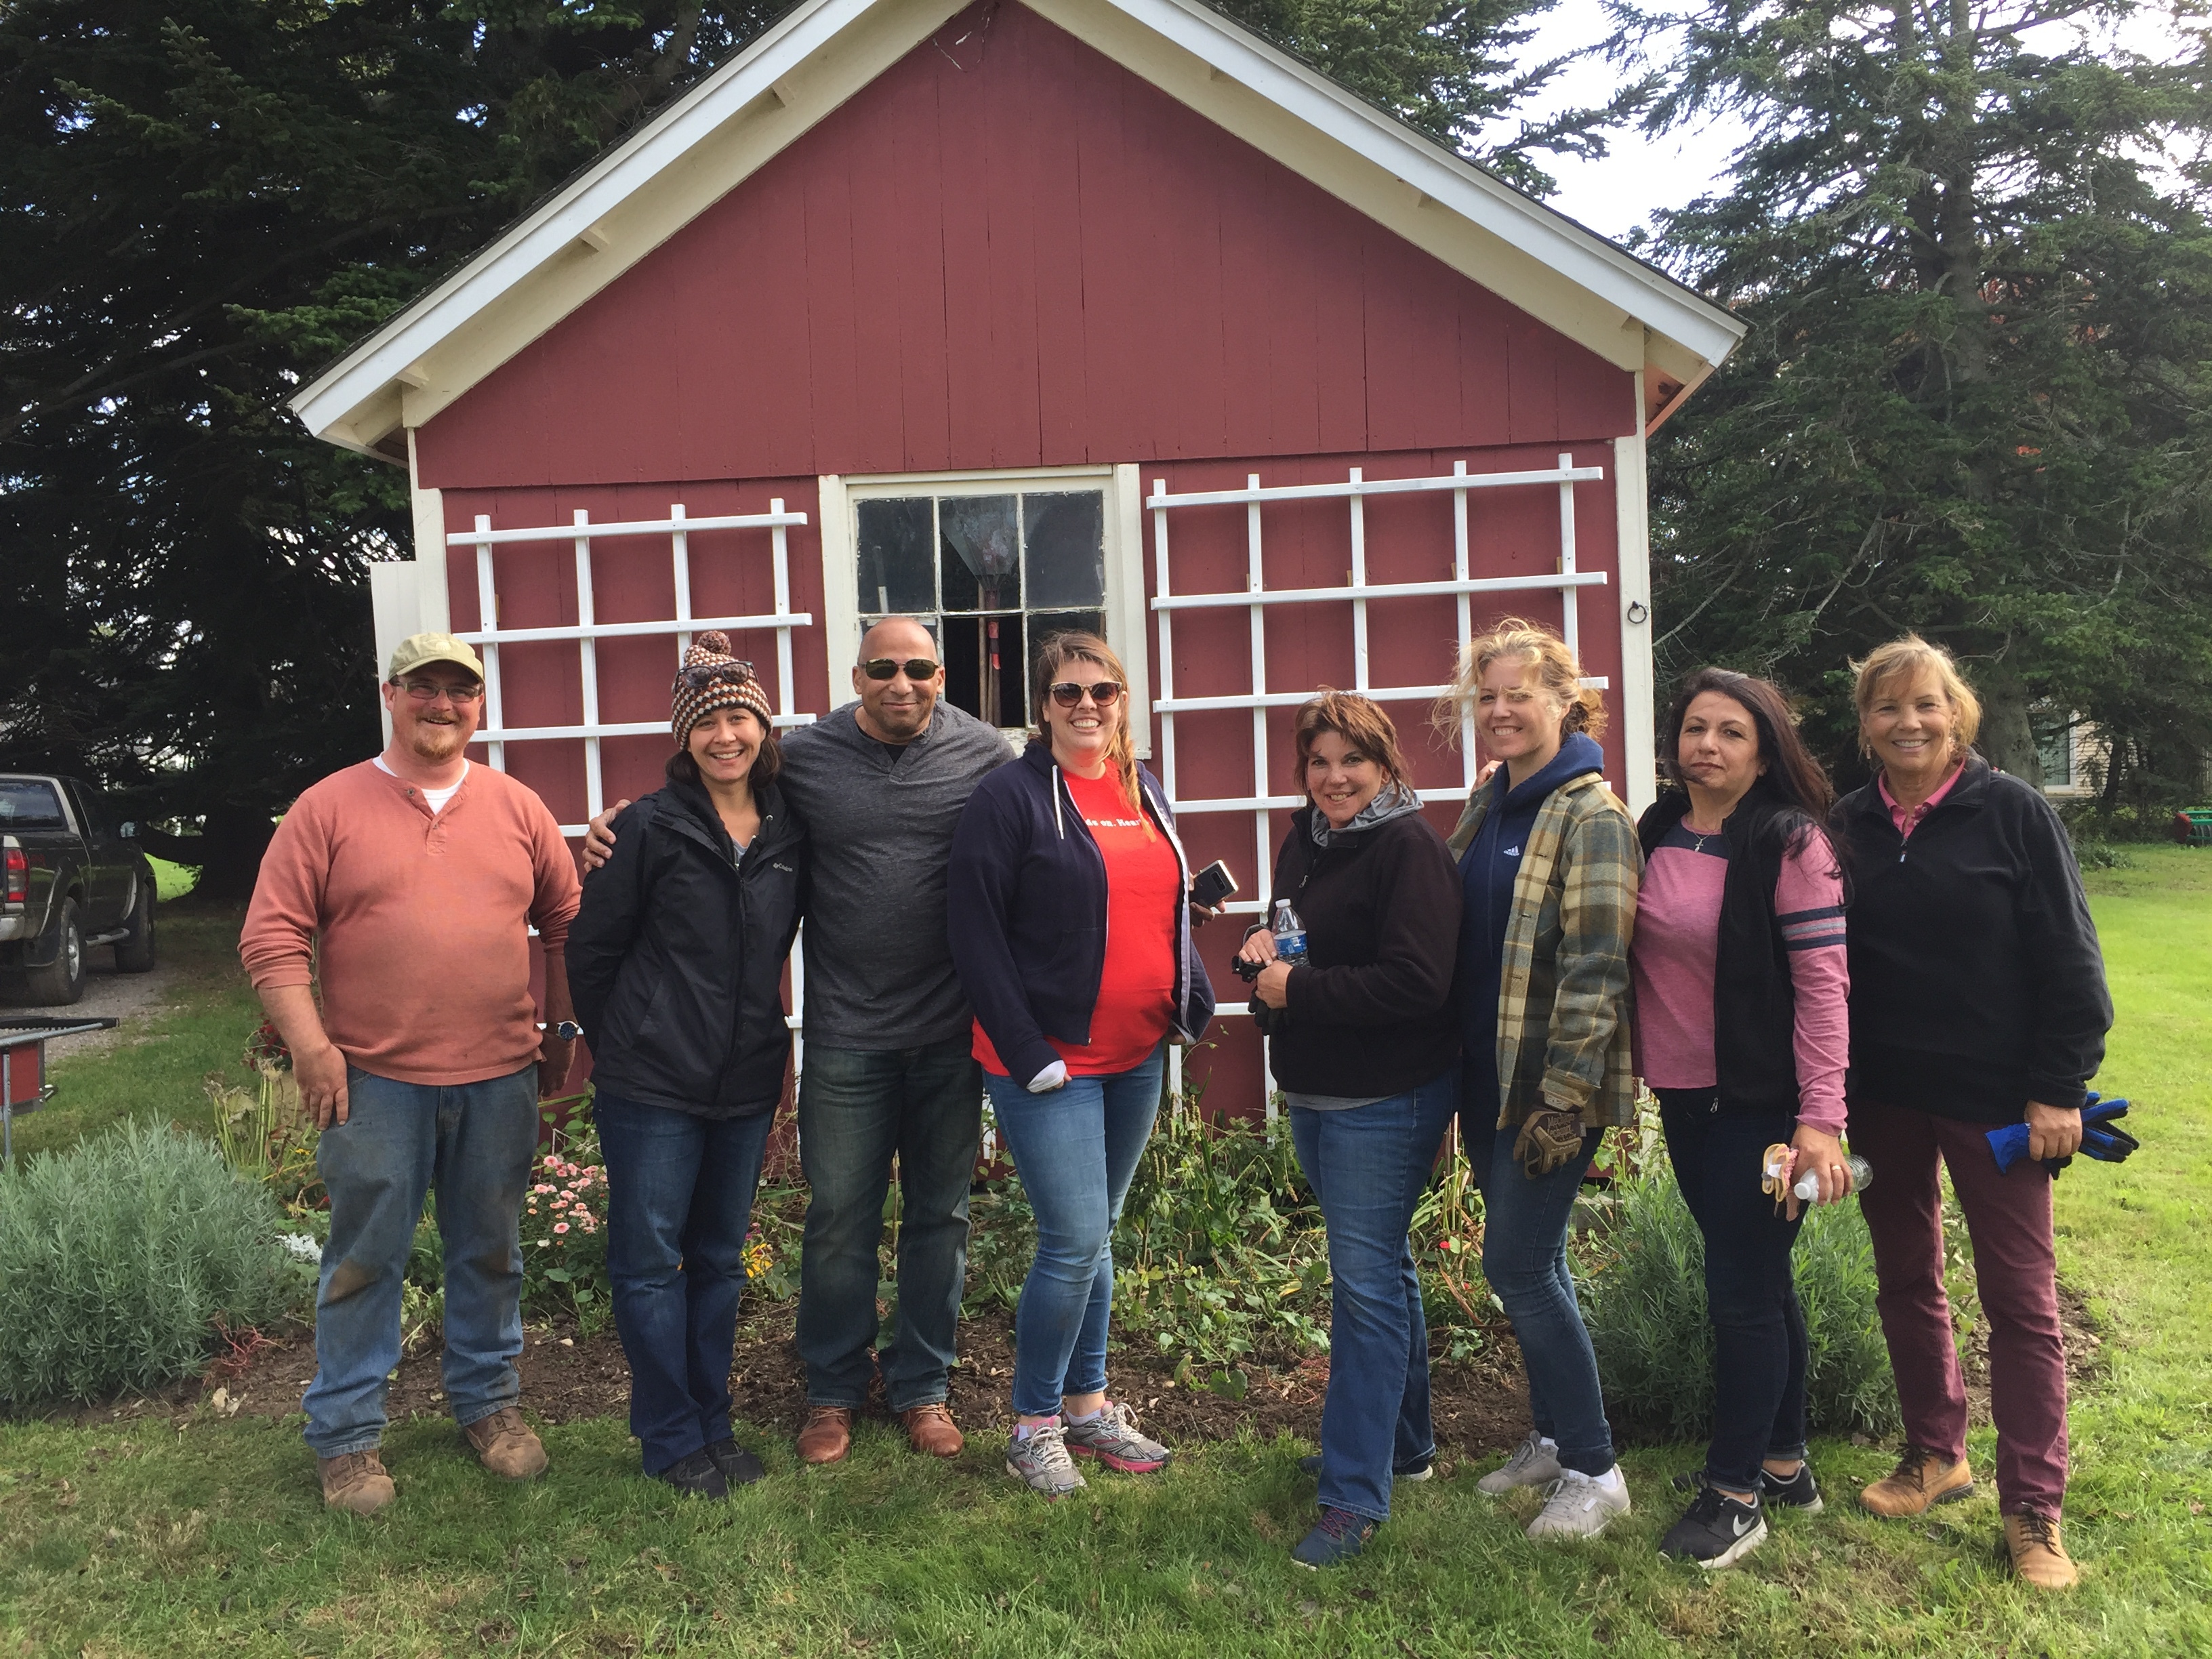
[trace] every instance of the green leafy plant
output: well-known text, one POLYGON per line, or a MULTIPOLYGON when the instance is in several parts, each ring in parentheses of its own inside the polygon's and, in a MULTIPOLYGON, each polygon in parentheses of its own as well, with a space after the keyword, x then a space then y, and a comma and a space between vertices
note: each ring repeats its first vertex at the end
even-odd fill
MULTIPOLYGON (((1705 1291, 1703 1239, 1669 1169, 1655 1164, 1620 1182, 1604 1224, 1575 1252, 1577 1279, 1610 1413, 1618 1427, 1665 1439, 1697 1438, 1709 1432, 1713 1408, 1713 1343, 1705 1291)), ((1895 1392, 1875 1306, 1875 1284, 1870 1240, 1856 1202, 1817 1208, 1808 1217, 1795 1250, 1795 1269, 1812 1350, 1808 1375, 1808 1420, 1816 1431, 1887 1434, 1898 1425, 1895 1392)))
POLYGON ((234 1334, 283 1316, 312 1290, 313 1272, 276 1243, 285 1224, 278 1204, 264 1185, 238 1177, 209 1140, 146 1124, 129 1124, 67 1151, 36 1158, 22 1169, 0 1173, 0 1400, 16 1407, 55 1399, 92 1400, 124 1389, 150 1389, 198 1372, 217 1345, 217 1322, 234 1334))

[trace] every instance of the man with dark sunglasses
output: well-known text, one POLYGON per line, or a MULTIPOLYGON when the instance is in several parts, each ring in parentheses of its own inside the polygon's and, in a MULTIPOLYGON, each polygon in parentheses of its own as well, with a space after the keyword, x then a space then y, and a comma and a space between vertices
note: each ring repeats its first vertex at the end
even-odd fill
MULTIPOLYGON (((858 700, 783 736, 780 784, 812 835, 813 875, 803 932, 805 1046, 797 1118, 809 1189, 796 1341, 807 1370, 808 1419, 798 1443, 805 1462, 828 1464, 845 1457, 875 1369, 916 1451, 950 1458, 964 1443, 945 1405, 964 1280, 969 1191, 980 1146, 982 1078, 971 1054, 971 1011, 952 967, 946 924, 946 871, 953 831, 976 783, 1014 757, 998 730, 945 702, 936 641, 920 622, 893 617, 866 631, 851 678, 858 700), (872 1360, 884 1206, 895 1158, 902 1188, 896 1336, 872 1360)), ((592 823, 584 856, 592 868, 604 860, 621 802, 592 823)))

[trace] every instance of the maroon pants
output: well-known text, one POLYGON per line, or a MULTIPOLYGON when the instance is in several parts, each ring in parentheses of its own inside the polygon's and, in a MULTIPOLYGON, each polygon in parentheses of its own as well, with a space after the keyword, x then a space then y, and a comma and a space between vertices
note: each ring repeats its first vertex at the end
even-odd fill
POLYGON ((1988 1323, 1992 1413, 1997 1434, 1996 1483, 2002 1513, 2033 1510, 2056 1518, 2061 1510, 2069 1462, 2064 1357, 2056 1291, 2051 1178, 2043 1167, 2023 1158, 2001 1176, 1982 1126, 1854 1098, 1850 1106, 1850 1146, 1873 1165, 1874 1177, 1861 1199, 1878 1269, 1878 1310, 1894 1370, 1907 1440, 1955 1460, 1966 1455, 1967 1404, 1945 1286, 1938 1159, 1948 1168, 1972 1242, 1978 1296, 1988 1323))

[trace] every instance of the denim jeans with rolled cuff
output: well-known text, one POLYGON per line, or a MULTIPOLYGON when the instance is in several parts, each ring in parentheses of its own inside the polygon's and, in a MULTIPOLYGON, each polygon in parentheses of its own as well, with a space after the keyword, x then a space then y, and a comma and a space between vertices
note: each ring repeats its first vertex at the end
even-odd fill
POLYGON ((980 1148, 982 1080, 965 1030, 956 1038, 905 1050, 863 1051, 807 1043, 796 1109, 802 1161, 809 1186, 795 1343, 805 1368, 808 1404, 858 1408, 866 1402, 873 1371, 880 1368, 890 1407, 897 1413, 947 1399, 965 1275, 969 1196, 980 1148), (878 1337, 878 1250, 894 1159, 901 1188, 896 1334, 871 1363, 870 1352, 878 1337))
POLYGON ((738 1314, 746 1279, 745 1242, 774 1112, 719 1120, 601 1093, 592 1105, 608 1180, 606 1246, 616 1325, 631 1373, 630 1431, 641 1443, 645 1472, 657 1474, 731 1435, 729 1379, 738 1314))
POLYGON ((1321 1425, 1322 1468, 1318 1502, 1380 1522, 1389 1517, 1394 1468, 1414 1466, 1434 1455, 1425 1315, 1407 1231, 1456 1105, 1460 1077, 1455 1066, 1417 1089, 1358 1107, 1327 1111, 1292 1106, 1289 1116, 1295 1149, 1325 1217, 1332 1286, 1329 1378, 1321 1425))
POLYGON ((514 1363, 522 1348, 519 1215, 537 1144, 538 1071, 534 1064, 507 1076, 455 1085, 418 1085, 381 1078, 348 1066, 349 1120, 321 1133, 316 1163, 330 1198, 330 1233, 322 1255, 316 1306, 317 1373, 303 1400, 307 1442, 321 1458, 376 1448, 385 1430, 386 1383, 402 1358, 401 1288, 426 1196, 433 1193, 444 1261, 443 1379, 448 1409, 464 1427, 518 1401, 520 1384, 514 1363))
MULTIPOLYGON (((1580 1313, 1565 1249, 1573 1206, 1603 1131, 1587 1132, 1580 1152, 1548 1174, 1532 1180, 1512 1154, 1516 1130, 1498 1128, 1490 1111, 1475 1108, 1461 1113, 1462 1147, 1485 1200, 1483 1273, 1504 1307, 1523 1357, 1533 1425, 1558 1445, 1560 1466, 1596 1477, 1616 1462, 1592 1343, 1580 1313)), ((1463 1082, 1463 1097, 1471 1103, 1486 1097, 1480 1081, 1463 1082)), ((1487 1054, 1473 1065, 1495 1066, 1487 1054)), ((1496 1098, 1494 1079, 1486 1095, 1496 1098)))
POLYGON ((1738 1492, 1756 1492, 1764 1460, 1802 1460, 1806 1449, 1806 1380, 1809 1353, 1807 1329, 1795 1285, 1792 1252, 1805 1215, 1790 1219, 1760 1187, 1765 1147, 1790 1139, 1797 1127, 1794 1114, 1727 1110, 1714 1090, 1658 1090, 1668 1152, 1683 1196, 1703 1236, 1709 1316, 1714 1331, 1714 1426, 1705 1472, 1712 1483, 1738 1492))
POLYGON ((1106 1347, 1114 1286, 1111 1236, 1153 1125, 1161 1097, 1165 1045, 1127 1072, 1103 1077, 1078 1077, 1050 1093, 1030 1094, 1024 1084, 986 1073, 985 1080, 999 1130, 1035 1214, 1038 1246, 1018 1305, 1012 1405, 1019 1415, 1046 1417, 1060 1412, 1063 1396, 1101 1392, 1106 1389, 1106 1347))

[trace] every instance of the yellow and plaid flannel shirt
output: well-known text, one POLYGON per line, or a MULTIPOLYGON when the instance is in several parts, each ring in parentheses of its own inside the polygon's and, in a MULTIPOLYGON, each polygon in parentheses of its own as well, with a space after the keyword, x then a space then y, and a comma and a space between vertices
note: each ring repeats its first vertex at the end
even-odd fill
MULTIPOLYGON (((1583 774, 1557 788, 1540 809, 1518 870, 1502 960, 1498 1048, 1501 1128, 1516 1128, 1539 1104, 1579 1112, 1588 1129, 1632 1122, 1636 1091, 1631 1058, 1630 950, 1644 860, 1634 825, 1623 805, 1595 774, 1583 774)), ((1455 859, 1469 847, 1488 812, 1495 791, 1486 787, 1475 790, 1448 842, 1455 859)))

